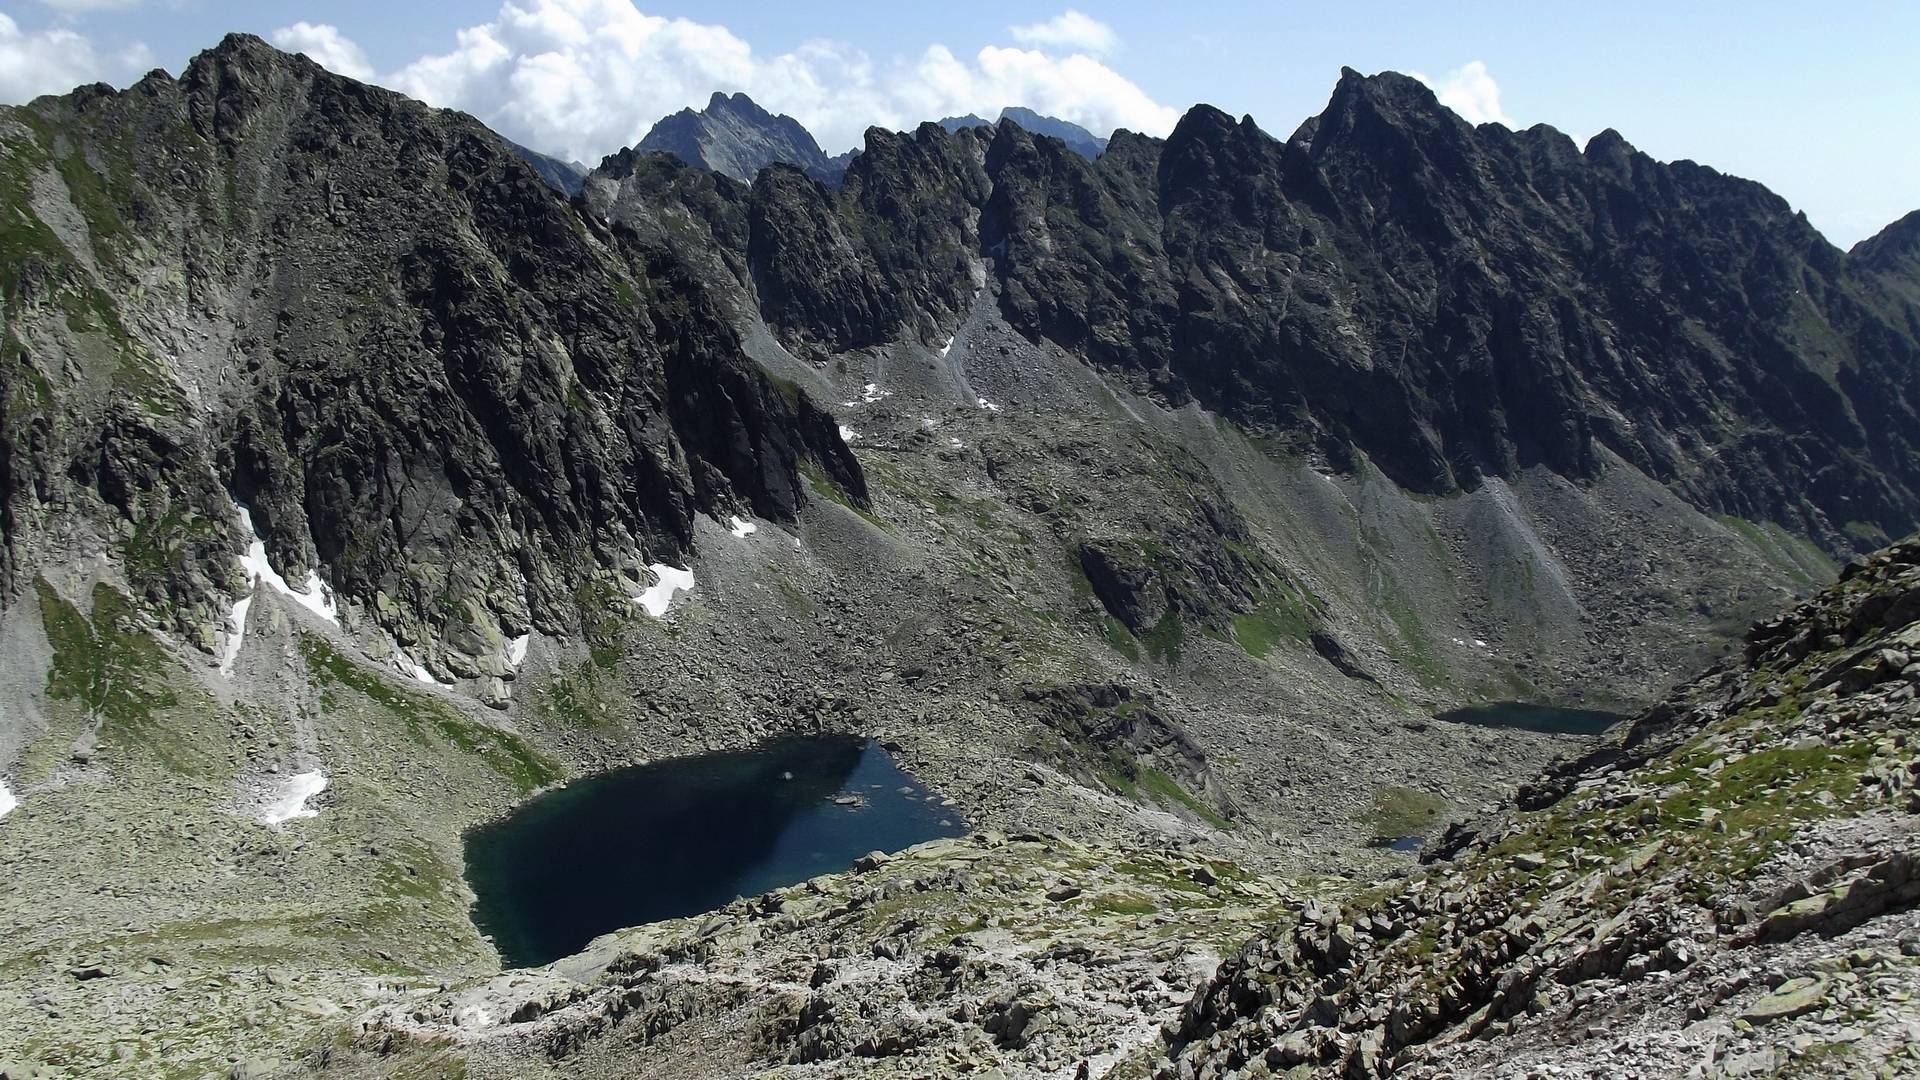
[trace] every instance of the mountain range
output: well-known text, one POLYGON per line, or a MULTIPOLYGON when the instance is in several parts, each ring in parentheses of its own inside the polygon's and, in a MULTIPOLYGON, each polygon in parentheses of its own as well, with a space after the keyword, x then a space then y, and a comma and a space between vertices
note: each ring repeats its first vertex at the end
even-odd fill
MULTIPOLYGON (((998 116, 1001 121, 1010 121, 1029 133, 1059 139, 1071 149, 1089 159, 1097 158, 1109 142, 1109 138, 1096 136, 1080 126, 1051 117, 1043 116, 1023 107, 1005 107, 998 116)), ((993 123, 971 114, 964 117, 949 117, 938 122, 941 127, 951 132, 966 128, 991 127, 993 123)))
POLYGON ((1822 1010, 1869 1001, 1856 1047, 1893 1045, 1910 888, 1913 546, 1856 559, 1920 527, 1920 213, 1843 252, 1764 186, 1688 161, 1658 162, 1608 130, 1580 146, 1552 128, 1467 124, 1415 78, 1344 71, 1325 108, 1284 137, 1200 104, 1163 139, 1117 130, 1108 140, 1024 111, 868 131, 858 152, 829 159, 800 124, 723 93, 586 170, 513 144, 481 125, 234 34, 172 74, 0 108, 0 851, 11 873, 0 899, 0 1062, 128 1075, 748 1075, 763 1071, 1168 1075, 1321 1068, 1353 1075, 1542 1061, 1527 1039, 1587 1045, 1601 1074, 1750 1046, 1758 1024, 1843 1043, 1822 1010), (503 976, 460 871, 467 832, 567 779, 797 732, 870 737, 964 813, 975 837, 604 942, 549 968, 503 976), (1448 720, 1456 707, 1514 701, 1602 708, 1635 717, 1602 742, 1448 720), (1627 1062, 1602 1054, 1597 986, 1645 1016, 1715 1023, 1627 1062), (1759 1021, 1765 965, 1819 974, 1816 1005, 1759 1021), (1858 906, 1771 917, 1867 877, 1858 906), (1690 973, 1699 1004, 1637 998, 1690 973), (1829 970, 1859 945, 1857 981, 1829 970))

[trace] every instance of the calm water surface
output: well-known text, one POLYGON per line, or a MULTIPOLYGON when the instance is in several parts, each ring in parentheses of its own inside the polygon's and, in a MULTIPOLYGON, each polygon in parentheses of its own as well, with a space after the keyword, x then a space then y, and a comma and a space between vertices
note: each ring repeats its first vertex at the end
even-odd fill
POLYGON ((961 817, 898 768, 878 744, 853 738, 792 738, 745 751, 709 754, 618 770, 581 780, 531 801, 506 818, 473 831, 466 840, 467 877, 477 896, 474 915, 512 967, 544 964, 577 951, 598 935, 618 928, 713 910, 734 900, 843 869, 869 850, 895 851, 936 837, 964 834, 961 817))
POLYGON ((1528 703, 1507 702, 1470 707, 1438 714, 1435 719, 1488 726, 1507 727, 1547 733, 1597 736, 1616 723, 1628 717, 1621 714, 1595 710, 1562 708, 1528 703))

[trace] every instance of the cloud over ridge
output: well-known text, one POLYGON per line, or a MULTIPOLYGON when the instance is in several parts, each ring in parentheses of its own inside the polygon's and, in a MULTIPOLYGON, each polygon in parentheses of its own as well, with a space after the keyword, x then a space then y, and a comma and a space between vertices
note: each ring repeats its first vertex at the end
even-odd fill
MULTIPOLYGON (((1111 29, 1072 10, 1046 23, 1009 30, 1025 47, 989 45, 968 56, 938 43, 911 57, 882 62, 843 42, 817 38, 780 54, 763 54, 726 26, 647 14, 629 0, 505 0, 494 19, 458 30, 451 49, 418 58, 376 81, 433 104, 471 112, 509 137, 552 153, 589 162, 640 140, 656 120, 683 107, 701 107, 714 90, 746 92, 766 108, 799 118, 830 152, 858 145, 867 126, 905 128, 929 119, 971 113, 994 116, 1003 105, 1022 105, 1105 133, 1117 127, 1165 135, 1179 115, 1092 54, 1119 45, 1111 29), (1061 56, 1056 46, 1079 50, 1061 56)), ((359 78, 366 54, 331 26, 301 23, 275 33, 275 42, 305 52, 333 70, 359 78)))
POLYGON ((38 31, 23 31, 11 17, 0 11, 0 102, 23 102, 42 94, 63 93, 81 84, 112 79, 127 80, 143 72, 153 62, 149 50, 137 43, 115 53, 101 52, 85 35, 61 26, 38 31))
POLYGON ((1477 124, 1492 122, 1512 127, 1519 127, 1502 106, 1500 89, 1484 62, 1476 59, 1435 79, 1418 72, 1409 72, 1410 76, 1432 88, 1440 101, 1470 123, 1477 124))

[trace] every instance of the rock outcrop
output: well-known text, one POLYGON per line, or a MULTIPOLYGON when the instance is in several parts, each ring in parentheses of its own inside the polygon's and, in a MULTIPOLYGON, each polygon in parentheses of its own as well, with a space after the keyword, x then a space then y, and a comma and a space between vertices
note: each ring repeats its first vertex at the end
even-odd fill
POLYGON ((1214 942, 1238 920, 1280 906, 1279 893, 1235 867, 1175 852, 1123 852, 1042 835, 987 835, 921 845, 892 858, 864 858, 854 871, 740 901, 709 915, 611 934, 550 967, 449 988, 429 999, 397 1000, 360 1019, 352 1042, 315 1073, 392 1075, 438 1061, 473 1077, 759 1076, 768 1070, 834 1077, 1112 1075, 1110 1070, 1147 1068, 1157 1043, 1156 1023, 1172 1021, 1194 976, 1215 964, 1214 942))

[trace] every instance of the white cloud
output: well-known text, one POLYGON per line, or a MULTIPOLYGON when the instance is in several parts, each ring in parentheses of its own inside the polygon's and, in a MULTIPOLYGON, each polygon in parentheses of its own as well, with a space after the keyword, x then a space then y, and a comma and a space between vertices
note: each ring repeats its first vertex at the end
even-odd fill
POLYGON ((136 43, 111 56, 101 54, 89 38, 62 26, 34 32, 22 31, 13 19, 0 12, 0 103, 21 103, 43 94, 66 92, 82 84, 128 78, 139 73, 152 59, 146 46, 136 43))
POLYGON ((1500 101, 1500 90, 1483 61, 1475 60, 1445 74, 1436 80, 1414 71, 1411 76, 1433 89, 1440 102, 1452 109, 1464 119, 1473 124, 1496 122, 1511 127, 1518 127, 1505 112, 1500 101))
POLYGON ((280 49, 301 53, 334 73, 361 81, 372 81, 377 74, 365 51, 331 24, 315 24, 302 21, 274 30, 269 37, 280 49))
POLYGON ((1139 87, 1096 59, 1080 54, 1057 59, 1036 51, 994 46, 983 48, 970 64, 957 58, 943 46, 931 46, 907 78, 900 81, 893 93, 912 117, 924 118, 971 113, 992 117, 1005 105, 1025 105, 1039 112, 1074 122, 1102 136, 1117 126, 1154 135, 1166 135, 1180 118, 1177 110, 1157 103, 1139 87))
POLYGON ((1070 9, 1055 17, 1039 23, 1009 27, 1010 32, 1018 43, 1034 47, 1050 47, 1079 50, 1098 56, 1112 53, 1119 46, 1119 37, 1111 27, 1077 10, 1070 9))
POLYGON ((506 0, 494 20, 458 31, 452 50, 416 60, 383 80, 387 85, 436 105, 467 110, 516 141, 586 163, 639 141, 660 117, 684 107, 702 107, 713 91, 745 91, 768 110, 792 114, 812 131, 830 153, 856 145, 869 125, 905 129, 926 120, 972 112, 990 116, 1006 105, 1022 105, 1084 125, 1102 135, 1118 125, 1155 135, 1169 132, 1179 115, 1089 54, 1054 57, 1035 50, 990 46, 966 60, 935 44, 915 58, 881 63, 843 42, 815 39, 779 55, 763 56, 725 26, 644 14, 629 0, 506 0))

